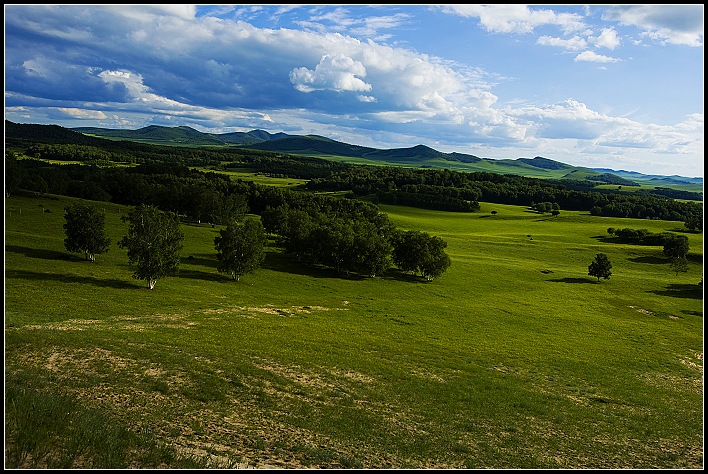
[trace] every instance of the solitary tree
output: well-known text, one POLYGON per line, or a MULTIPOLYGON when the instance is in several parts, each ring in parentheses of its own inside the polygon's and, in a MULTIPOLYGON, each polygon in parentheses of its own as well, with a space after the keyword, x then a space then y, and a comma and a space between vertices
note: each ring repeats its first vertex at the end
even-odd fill
POLYGON ((663 252, 665 255, 671 258, 684 258, 688 255, 689 247, 688 238, 683 235, 679 235, 671 234, 671 237, 667 238, 664 245, 663 252))
POLYGON ((220 236, 215 237, 214 241, 219 262, 218 271, 230 274, 233 280, 238 281, 243 274, 255 271, 263 262, 265 258, 264 248, 268 237, 260 220, 252 219, 247 219, 240 223, 233 220, 226 228, 220 231, 220 236))
POLYGON ((103 253, 108 251, 110 244, 110 240, 106 234, 105 229, 105 214, 97 210, 93 205, 77 203, 72 206, 65 208, 65 222, 63 226, 65 231, 66 237, 64 241, 65 248, 71 252, 84 252, 85 258, 95 263, 95 255, 103 253))
POLYGON ((592 276, 597 277, 599 283, 600 278, 609 279, 611 274, 612 274, 611 270, 612 266, 607 256, 603 253, 597 253, 594 260, 589 266, 588 269, 588 275, 592 276))
POLYGON ((123 238, 118 244, 120 248, 127 248, 130 265, 136 264, 136 269, 132 277, 146 281, 149 289, 152 290, 157 280, 178 270, 180 259, 178 253, 181 249, 184 236, 179 228, 179 220, 176 214, 164 212, 153 206, 142 204, 129 211, 128 215, 121 218, 124 222, 129 221, 128 235, 123 238))

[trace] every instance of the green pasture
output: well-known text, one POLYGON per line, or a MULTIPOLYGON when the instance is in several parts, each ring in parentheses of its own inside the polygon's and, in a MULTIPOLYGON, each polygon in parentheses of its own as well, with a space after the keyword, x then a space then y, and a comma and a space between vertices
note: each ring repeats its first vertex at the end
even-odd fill
POLYGON ((218 169, 206 167, 193 167, 196 169, 205 172, 214 172, 226 175, 235 180, 240 180, 253 182, 260 185, 283 187, 294 187, 305 183, 309 180, 296 178, 273 177, 257 171, 247 170, 218 169))
POLYGON ((482 203, 479 213, 450 213, 384 205, 379 206, 399 228, 421 230, 444 238, 453 265, 432 283, 394 270, 379 278, 344 277, 289 257, 270 242, 264 267, 236 282, 218 272, 214 241, 220 227, 183 223, 185 238, 179 274, 158 281, 153 291, 132 278, 126 252, 115 244, 127 231, 125 206, 95 202, 104 211, 112 248, 91 263, 63 249, 63 208, 75 199, 55 196, 15 196, 5 199, 5 341, 6 467, 510 468, 701 468, 703 464, 703 335, 702 234, 685 233, 681 222, 604 218, 564 210, 555 218, 515 206, 482 203), (689 272, 673 274, 660 248, 616 243, 607 234, 607 227, 679 232, 689 237, 689 272), (598 252, 607 254, 613 266, 611 279, 599 282, 586 274, 588 266, 598 252))

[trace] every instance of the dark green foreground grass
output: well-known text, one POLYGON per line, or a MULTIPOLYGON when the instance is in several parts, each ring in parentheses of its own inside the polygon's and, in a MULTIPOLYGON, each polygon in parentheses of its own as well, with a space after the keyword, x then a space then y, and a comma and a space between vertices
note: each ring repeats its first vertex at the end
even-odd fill
POLYGON ((159 281, 153 291, 132 278, 125 251, 114 245, 125 233, 124 207, 102 202, 113 245, 92 264, 63 250, 63 209, 71 198, 9 197, 5 202, 5 351, 6 467, 239 467, 450 468, 697 468, 703 465, 703 329, 702 234, 690 234, 689 272, 675 276, 658 247, 615 244, 607 237, 606 228, 645 228, 653 232, 683 230, 680 222, 601 218, 564 210, 557 219, 532 213, 520 207, 484 204, 478 214, 446 213, 391 206, 380 206, 400 228, 423 230, 446 239, 453 266, 440 278, 429 283, 393 270, 380 278, 341 277, 331 271, 298 262, 271 246, 262 269, 235 282, 217 272, 213 240, 220 229, 184 223, 185 243, 180 274, 159 281), (612 277, 599 283, 586 270, 597 252, 606 253, 613 265, 612 277))

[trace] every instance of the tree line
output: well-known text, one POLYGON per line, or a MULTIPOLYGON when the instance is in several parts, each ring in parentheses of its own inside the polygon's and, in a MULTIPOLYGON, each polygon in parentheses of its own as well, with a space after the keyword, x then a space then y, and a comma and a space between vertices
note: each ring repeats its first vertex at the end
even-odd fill
MULTIPOLYGON (((375 223, 362 217, 354 220, 317 212, 311 214, 301 209, 291 209, 285 204, 275 209, 267 209, 262 219, 252 218, 231 219, 214 240, 214 246, 219 264, 217 269, 237 281, 242 275, 255 271, 265 260, 265 246, 269 236, 262 221, 266 222, 270 231, 275 232, 281 245, 298 259, 309 258, 312 263, 326 266, 346 275, 354 272, 372 277, 383 274, 395 265, 402 271, 420 275, 429 281, 442 275, 452 262, 444 250, 448 244, 440 238, 421 231, 395 229, 385 214, 379 214, 375 223)), ((129 265, 134 266, 133 278, 147 281, 148 288, 152 290, 157 280, 178 271, 180 260, 179 254, 184 236, 180 229, 180 218, 173 212, 163 211, 152 205, 141 204, 134 207, 121 219, 128 224, 128 233, 118 243, 118 247, 127 249, 129 265)), ((105 214, 92 205, 80 202, 65 208, 65 248, 72 252, 83 252, 86 259, 95 262, 95 256, 109 251, 110 240, 105 231, 105 214)))
MULTIPOLYGON (((452 211, 474 212, 480 201, 528 206, 538 202, 554 202, 567 210, 585 210, 599 216, 673 220, 687 222, 690 230, 698 230, 702 222, 702 193, 659 188, 625 193, 596 186, 608 180, 549 179, 531 178, 487 172, 465 172, 446 169, 415 169, 390 166, 373 166, 341 163, 319 158, 290 155, 284 153, 226 147, 179 147, 109 140, 86 136, 57 126, 21 125, 6 121, 6 149, 43 160, 76 161, 104 165, 109 163, 164 164, 175 166, 201 166, 216 169, 246 169, 270 175, 306 179, 310 180, 306 186, 308 190, 350 191, 354 197, 368 196, 379 202, 392 203, 452 211), (677 199, 698 201, 685 202, 677 199)), ((42 166, 21 162, 21 166, 6 166, 11 174, 22 174, 23 168, 27 168, 29 176, 14 179, 24 181, 24 188, 40 191, 54 187, 45 174, 38 174, 42 166)), ((99 187, 81 178, 82 183, 72 183, 69 195, 99 193, 99 187)))

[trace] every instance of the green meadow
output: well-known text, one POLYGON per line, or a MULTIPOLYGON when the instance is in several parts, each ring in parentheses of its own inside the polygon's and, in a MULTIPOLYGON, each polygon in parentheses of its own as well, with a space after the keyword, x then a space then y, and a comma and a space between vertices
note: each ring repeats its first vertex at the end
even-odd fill
POLYGON ((63 249, 64 207, 75 201, 72 197, 14 196, 5 199, 5 359, 6 467, 173 468, 188 467, 363 468, 703 468, 703 342, 703 234, 685 233, 682 222, 594 217, 586 212, 562 211, 556 218, 521 207, 482 203, 479 213, 453 213, 380 205, 397 227, 424 231, 444 238, 453 265, 432 283, 392 270, 380 278, 345 277, 286 255, 271 240, 263 267, 237 282, 218 272, 214 239, 220 228, 183 222, 185 238, 179 274, 158 280, 154 290, 132 278, 126 252, 115 244, 127 232, 126 207, 101 201, 112 246, 93 263, 63 249), (682 233, 689 238, 688 272, 673 274, 661 248, 617 243, 606 233, 609 227, 682 233), (613 264, 611 279, 599 281, 586 273, 595 255, 604 252, 613 264))

